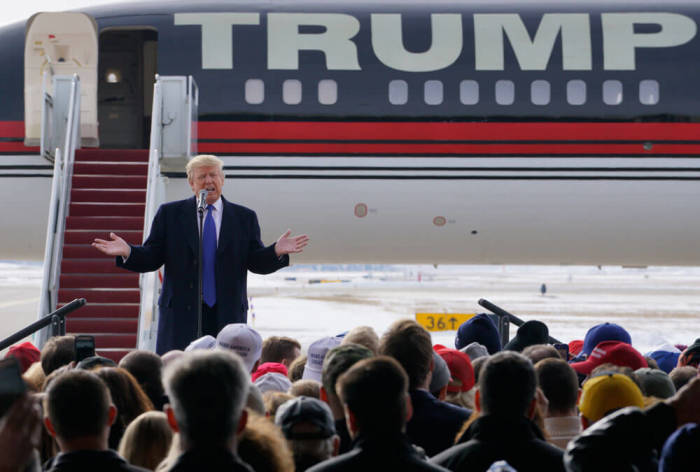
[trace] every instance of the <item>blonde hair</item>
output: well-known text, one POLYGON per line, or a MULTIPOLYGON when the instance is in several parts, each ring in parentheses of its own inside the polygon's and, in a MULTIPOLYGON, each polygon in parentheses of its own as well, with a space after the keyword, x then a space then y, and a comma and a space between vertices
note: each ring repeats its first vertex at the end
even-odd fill
POLYGON ((150 411, 140 415, 127 427, 119 445, 118 453, 131 464, 153 470, 166 456, 171 446, 173 433, 168 423, 166 414, 162 412, 150 411))
POLYGON ((468 391, 464 392, 449 392, 447 393, 445 401, 454 405, 473 410, 474 408, 474 397, 475 389, 473 388, 468 391))
POLYGON ((38 392, 42 391, 42 387, 46 378, 44 371, 40 362, 34 362, 26 371, 22 376, 23 379, 29 388, 33 392, 38 392))
POLYGON ((188 179, 192 179, 195 169, 203 167, 217 167, 221 173, 223 170, 223 161, 214 155, 210 155, 202 154, 203 155, 198 155, 193 158, 187 163, 185 168, 188 179))
POLYGON ((378 336, 373 328, 368 326, 359 326, 350 330, 344 337, 341 343, 343 345, 352 343, 361 345, 368 348, 375 356, 378 352, 379 346, 379 340, 378 336))
POLYGON ((320 393, 321 383, 317 381, 310 379, 301 379, 292 383, 292 385, 287 393, 295 397, 304 396, 320 399, 320 393))
POLYGON ((277 409, 285 402, 294 398, 294 396, 290 394, 284 392, 274 391, 268 391, 263 394, 263 400, 265 407, 266 416, 269 416, 272 421, 274 421, 277 409))

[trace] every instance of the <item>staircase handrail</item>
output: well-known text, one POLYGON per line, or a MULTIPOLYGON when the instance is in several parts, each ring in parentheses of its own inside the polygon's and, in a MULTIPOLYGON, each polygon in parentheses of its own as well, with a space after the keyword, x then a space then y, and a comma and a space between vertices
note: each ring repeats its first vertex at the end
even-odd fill
MULTIPOLYGON (((53 76, 53 92, 51 114, 52 131, 60 130, 59 136, 52 136, 59 141, 54 156, 54 170, 48 219, 43 268, 42 286, 38 312, 39 320, 54 311, 57 305, 62 254, 66 219, 69 209, 75 151, 79 144, 80 116, 80 79, 76 74, 72 76, 53 76), (68 101, 64 101, 63 93, 69 94, 68 101), (65 120, 65 127, 61 121, 65 120)), ((36 344, 41 347, 49 336, 46 329, 37 334, 36 344)))
MULTIPOLYGON (((153 98, 146 198, 143 232, 145 238, 150 232, 151 225, 160 205, 165 202, 165 178, 161 172, 161 164, 165 155, 164 127, 178 127, 173 130, 179 138, 178 143, 182 141, 182 136, 186 136, 186 148, 179 148, 178 156, 190 159, 197 151, 197 121, 199 96, 197 84, 193 77, 171 76, 156 75, 153 98)), ((140 300, 138 330, 138 348, 155 351, 159 312, 158 308, 158 299, 162 282, 160 276, 160 271, 140 274, 139 284, 140 288, 140 300)))
POLYGON ((188 148, 188 160, 197 155, 198 131, 198 112, 199 92, 197 84, 195 80, 192 76, 188 76, 187 100, 188 108, 187 138, 188 148))
POLYGON ((55 156, 52 150, 53 146, 52 135, 51 131, 53 127, 53 97, 48 92, 44 91, 43 94, 41 129, 40 146, 40 155, 51 162, 54 162, 55 156))
POLYGON ((42 94, 43 98, 41 112, 40 155, 52 163, 55 158, 54 151, 56 146, 54 133, 53 112, 53 98, 50 92, 54 75, 53 62, 50 56, 46 54, 47 66, 42 75, 42 94))
MULTIPOLYGON (((143 231, 144 237, 150 233, 151 224, 157 210, 164 201, 164 179, 160 171, 162 131, 163 123, 162 118, 163 98, 160 77, 156 75, 153 97, 147 184, 143 231)), ((158 313, 157 304, 160 282, 157 272, 141 273, 139 280, 140 294, 140 300, 137 343, 139 349, 144 349, 154 351, 157 331, 158 313)))
POLYGON ((69 314, 85 305, 86 301, 84 298, 76 299, 56 310, 47 314, 40 319, 0 341, 0 351, 5 349, 24 338, 33 334, 51 324, 51 336, 65 335, 65 317, 69 314))

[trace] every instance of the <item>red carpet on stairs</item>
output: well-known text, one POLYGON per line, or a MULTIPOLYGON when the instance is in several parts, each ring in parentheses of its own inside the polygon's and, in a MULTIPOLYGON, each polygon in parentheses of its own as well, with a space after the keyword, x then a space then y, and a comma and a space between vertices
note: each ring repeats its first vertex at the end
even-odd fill
POLYGON ((140 295, 138 275, 116 267, 113 258, 105 256, 89 245, 95 237, 107 239, 110 232, 115 232, 129 242, 138 244, 142 243, 147 180, 148 150, 117 150, 84 149, 76 151, 69 215, 66 222, 59 292, 59 307, 75 298, 84 297, 89 304, 66 317, 66 331, 70 334, 86 334, 94 336, 98 354, 117 361, 136 346, 140 295))

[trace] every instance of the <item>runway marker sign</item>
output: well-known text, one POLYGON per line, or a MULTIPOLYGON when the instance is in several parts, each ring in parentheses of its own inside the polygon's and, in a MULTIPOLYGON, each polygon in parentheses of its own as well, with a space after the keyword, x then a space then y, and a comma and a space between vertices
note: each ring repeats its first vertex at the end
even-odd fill
POLYGON ((475 313, 416 313, 415 316, 416 321, 427 330, 432 332, 439 331, 457 330, 462 323, 475 316, 475 313))

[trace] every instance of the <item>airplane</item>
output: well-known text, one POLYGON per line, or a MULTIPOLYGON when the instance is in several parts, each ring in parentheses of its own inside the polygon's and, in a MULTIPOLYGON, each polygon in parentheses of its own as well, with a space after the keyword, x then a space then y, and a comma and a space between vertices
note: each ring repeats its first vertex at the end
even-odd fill
MULTIPOLYGON (((224 160, 226 198, 257 210, 266 244, 289 227, 312 236, 312 244, 295 262, 478 264, 700 265, 700 142, 698 69, 700 4, 690 1, 521 2, 513 1, 221 1, 191 2, 175 0, 107 5, 82 9, 79 14, 51 13, 0 28, 0 168, 3 229, 0 258, 17 260, 42 258, 53 164, 40 155, 38 147, 42 72, 78 70, 82 85, 81 129, 83 149, 114 150, 148 149, 154 76, 193 76, 199 86, 198 153, 216 154, 224 160)), ((166 201, 191 195, 182 163, 162 168, 167 178, 166 201)))

